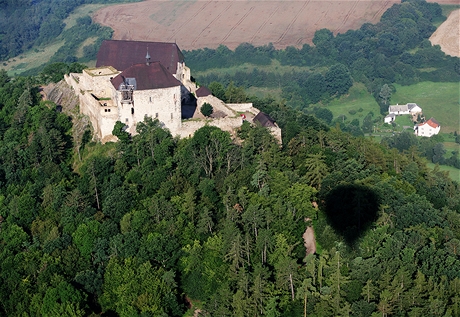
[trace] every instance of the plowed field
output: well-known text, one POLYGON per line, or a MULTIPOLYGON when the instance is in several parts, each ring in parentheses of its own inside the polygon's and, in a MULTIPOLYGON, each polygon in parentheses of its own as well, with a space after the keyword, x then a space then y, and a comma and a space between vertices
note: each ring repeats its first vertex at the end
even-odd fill
POLYGON ((447 20, 434 32, 430 38, 431 43, 440 45, 442 51, 449 55, 454 56, 460 57, 460 9, 455 11, 451 12, 447 20))
MULTIPOLYGON (((206 47, 215 48, 222 43, 232 49, 245 41, 257 46, 273 43, 276 48, 282 48, 291 45, 300 47, 303 43, 311 43, 315 31, 322 28, 328 28, 336 34, 345 32, 350 29, 357 29, 365 22, 376 23, 387 8, 401 1, 395 0, 382 0, 300 1, 205 1, 201 0, 193 1, 168 1, 148 0, 143 2, 110 6, 101 9, 95 13, 94 18, 96 22, 111 27, 114 31, 114 39, 153 41, 176 41, 182 49, 188 50, 206 47)), ((459 0, 438 0, 443 3, 455 3, 459 0)))

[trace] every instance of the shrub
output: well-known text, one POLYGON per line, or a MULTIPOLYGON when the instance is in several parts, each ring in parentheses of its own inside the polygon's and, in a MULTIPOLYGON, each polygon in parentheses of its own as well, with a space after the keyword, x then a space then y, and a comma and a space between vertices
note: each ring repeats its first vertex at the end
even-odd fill
POLYGON ((200 110, 202 114, 206 117, 209 117, 213 112, 213 108, 209 103, 205 103, 201 106, 200 110))

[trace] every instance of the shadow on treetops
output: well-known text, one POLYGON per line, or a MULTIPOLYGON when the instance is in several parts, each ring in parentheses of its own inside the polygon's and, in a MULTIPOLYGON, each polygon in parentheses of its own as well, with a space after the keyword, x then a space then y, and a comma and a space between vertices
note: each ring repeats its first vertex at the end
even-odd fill
POLYGON ((380 198, 376 192, 366 186, 356 185, 341 185, 336 187, 328 193, 324 201, 326 214, 328 223, 332 226, 335 231, 344 238, 347 244, 352 245, 377 219, 380 202, 380 198))

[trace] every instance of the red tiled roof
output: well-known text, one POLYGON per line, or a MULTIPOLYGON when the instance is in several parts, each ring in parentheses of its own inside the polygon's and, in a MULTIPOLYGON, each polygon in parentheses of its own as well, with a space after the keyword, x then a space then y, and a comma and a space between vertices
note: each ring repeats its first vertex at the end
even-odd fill
POLYGON ((211 95, 212 95, 212 93, 207 87, 203 86, 202 86, 196 90, 196 96, 199 97, 205 97, 211 95))
POLYGON ((261 124, 261 126, 266 127, 276 127, 275 122, 270 116, 262 112, 260 112, 253 118, 253 122, 257 122, 261 124))
POLYGON ((159 61, 154 63, 150 63, 150 65, 145 64, 140 64, 134 65, 128 68, 124 71, 116 76, 111 81, 115 88, 119 89, 120 84, 124 83, 124 78, 136 78, 136 90, 147 90, 152 89, 167 88, 171 87, 180 86, 181 84, 174 76, 169 73, 163 65, 159 61))
POLYGON ((135 64, 145 63, 147 52, 150 56, 151 62, 160 61, 171 74, 175 74, 177 70, 177 62, 184 62, 184 57, 176 43, 150 42, 115 40, 105 40, 102 43, 97 55, 96 67, 111 66, 118 70, 122 71, 135 64))
POLYGON ((431 118, 427 121, 423 123, 419 124, 419 126, 421 126, 425 124, 428 124, 430 127, 435 128, 439 127, 440 126, 439 122, 437 122, 433 117, 431 118))

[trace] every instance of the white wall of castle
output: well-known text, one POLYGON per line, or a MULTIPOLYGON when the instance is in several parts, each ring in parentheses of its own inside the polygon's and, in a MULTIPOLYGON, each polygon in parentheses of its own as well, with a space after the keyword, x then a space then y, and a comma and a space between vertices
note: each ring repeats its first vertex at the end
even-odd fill
POLYGON ((197 130, 202 127, 206 125, 213 126, 220 128, 221 130, 229 132, 233 137, 237 128, 241 127, 243 121, 241 117, 233 117, 231 118, 227 117, 225 118, 216 119, 200 120, 187 120, 182 122, 182 127, 178 133, 172 135, 177 135, 181 138, 192 137, 197 130))
POLYGON ((191 82, 191 73, 190 68, 187 67, 184 62, 179 62, 178 61, 177 66, 176 74, 172 75, 178 80, 185 86, 186 86, 188 90, 192 92, 194 91, 192 87, 189 87, 190 83, 191 84, 196 87, 194 83, 191 82))
POLYGON ((136 133, 136 126, 138 122, 142 122, 146 116, 152 117, 153 119, 157 118, 164 126, 170 130, 173 135, 177 134, 181 127, 181 87, 180 86, 151 90, 135 90, 133 93, 133 104, 122 102, 121 93, 117 91, 114 98, 116 102, 118 110, 118 120, 124 123, 128 126, 127 132, 134 134, 136 133))
POLYGON ((237 103, 239 104, 232 103, 228 103, 225 105, 234 111, 237 112, 245 113, 243 112, 249 112, 255 115, 257 115, 260 111, 259 109, 255 108, 254 108, 252 103, 237 103))
POLYGON ((98 139, 103 140, 112 135, 112 131, 117 120, 125 123, 128 127, 127 132, 134 134, 136 133, 136 126, 138 122, 142 122, 146 115, 157 119, 163 123, 165 127, 169 129, 173 135, 180 134, 181 124, 181 86, 160 89, 148 90, 135 90, 133 93, 133 103, 122 103, 121 93, 115 89, 110 81, 118 72, 113 73, 102 67, 100 74, 97 68, 78 74, 71 74, 65 77, 66 82, 72 87, 79 98, 80 104, 80 112, 88 116, 93 126, 94 132, 98 139), (110 100, 97 100, 94 96, 105 99, 110 97, 110 100))

